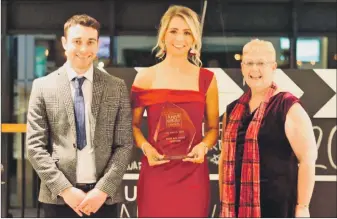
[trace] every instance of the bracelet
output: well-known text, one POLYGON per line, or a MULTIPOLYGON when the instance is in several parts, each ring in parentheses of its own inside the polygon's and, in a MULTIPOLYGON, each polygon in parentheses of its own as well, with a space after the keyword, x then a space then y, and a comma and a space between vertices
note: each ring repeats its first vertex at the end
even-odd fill
POLYGON ((205 148, 205 156, 208 152, 209 148, 206 143, 202 142, 199 143, 202 144, 205 148))
POLYGON ((301 204, 297 203, 297 206, 305 208, 309 208, 309 204, 301 204))
POLYGON ((147 143, 149 146, 149 143, 147 142, 145 142, 141 144, 141 149, 144 155, 147 156, 144 149, 144 147, 147 143))

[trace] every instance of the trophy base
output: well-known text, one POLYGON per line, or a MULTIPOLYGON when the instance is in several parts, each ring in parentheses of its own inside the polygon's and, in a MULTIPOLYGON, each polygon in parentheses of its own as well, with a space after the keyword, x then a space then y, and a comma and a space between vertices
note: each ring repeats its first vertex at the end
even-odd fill
POLYGON ((164 160, 180 160, 184 159, 188 157, 187 155, 164 155, 163 161, 164 160))

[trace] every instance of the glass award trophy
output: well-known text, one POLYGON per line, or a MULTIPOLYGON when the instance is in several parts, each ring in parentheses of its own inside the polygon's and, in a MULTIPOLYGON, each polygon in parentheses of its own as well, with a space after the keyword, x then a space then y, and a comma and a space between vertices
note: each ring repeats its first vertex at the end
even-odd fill
POLYGON ((162 152, 165 160, 177 160, 186 158, 191 148, 196 132, 195 128, 189 116, 185 110, 178 106, 172 103, 167 102, 164 105, 159 118, 156 128, 154 136, 154 141, 156 145, 162 152))

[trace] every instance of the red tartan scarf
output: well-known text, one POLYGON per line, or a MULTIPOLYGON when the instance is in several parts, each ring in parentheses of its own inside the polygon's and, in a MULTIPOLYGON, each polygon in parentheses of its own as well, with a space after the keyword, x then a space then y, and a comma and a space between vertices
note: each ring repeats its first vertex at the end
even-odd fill
MULTIPOLYGON (((260 105, 248 127, 245 138, 243 158, 242 164, 241 179, 240 196, 238 217, 261 217, 260 206, 260 165, 258 139, 257 139, 262 120, 268 103, 273 94, 277 88, 276 84, 273 83, 266 93, 264 101, 260 105)), ((248 104, 251 97, 251 90, 242 95, 235 106, 229 117, 226 129, 225 128, 223 139, 224 144, 222 148, 226 149, 224 159, 220 162, 223 162, 223 175, 221 208, 220 217, 236 217, 235 206, 235 156, 237 135, 238 129, 245 111, 245 108, 248 104)))

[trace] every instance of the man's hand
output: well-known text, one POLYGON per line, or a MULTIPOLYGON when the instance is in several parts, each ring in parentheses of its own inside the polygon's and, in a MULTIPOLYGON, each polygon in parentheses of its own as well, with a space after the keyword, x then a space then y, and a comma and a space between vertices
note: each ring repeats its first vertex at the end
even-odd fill
POLYGON ((77 208, 77 210, 79 210, 88 215, 92 214, 90 213, 95 213, 99 210, 106 200, 108 196, 107 194, 103 192, 96 188, 95 188, 90 191, 87 194, 83 200, 77 208))
POLYGON ((70 187, 70 188, 65 189, 60 195, 64 200, 66 204, 68 204, 79 216, 83 216, 83 215, 77 208, 82 202, 86 196, 86 193, 81 190, 74 187, 70 187))

